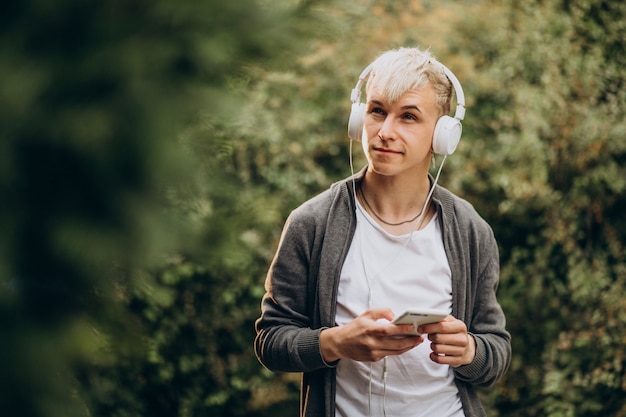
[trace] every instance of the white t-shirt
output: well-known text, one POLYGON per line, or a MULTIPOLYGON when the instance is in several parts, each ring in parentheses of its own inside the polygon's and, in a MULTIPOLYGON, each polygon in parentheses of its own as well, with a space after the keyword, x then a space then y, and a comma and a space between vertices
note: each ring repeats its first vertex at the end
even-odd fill
MULTIPOLYGON (((444 249, 440 227, 435 216, 422 230, 400 236, 391 235, 378 225, 359 204, 357 212, 357 225, 354 237, 341 273, 337 302, 336 324, 345 325, 369 308, 391 308, 397 316, 408 308, 420 307, 451 312, 452 300, 451 272, 444 249)), ((336 417, 372 416, 405 417, 431 416, 444 417, 463 417, 463 412, 452 369, 447 365, 436 364, 429 359, 430 343, 424 335, 425 342, 408 352, 373 363, 341 359, 337 368, 336 417), (387 378, 383 380, 383 366, 387 366, 387 378)))

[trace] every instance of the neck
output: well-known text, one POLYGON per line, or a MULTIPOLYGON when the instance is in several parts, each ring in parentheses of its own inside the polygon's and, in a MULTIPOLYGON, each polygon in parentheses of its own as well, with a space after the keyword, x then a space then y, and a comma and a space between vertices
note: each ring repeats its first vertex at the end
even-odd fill
MULTIPOLYGON (((427 176, 417 182, 414 177, 404 180, 400 178, 380 175, 368 171, 361 184, 361 199, 368 211, 383 224, 389 226, 401 226, 415 221, 420 217, 426 217, 428 210, 424 208, 425 202, 430 190, 430 182, 427 176)), ((416 223, 411 225, 415 227, 416 223)))

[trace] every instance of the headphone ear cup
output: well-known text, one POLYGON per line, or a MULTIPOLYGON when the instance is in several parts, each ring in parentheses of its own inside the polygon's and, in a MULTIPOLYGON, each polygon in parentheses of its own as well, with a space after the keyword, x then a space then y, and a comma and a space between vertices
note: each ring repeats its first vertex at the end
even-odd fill
POLYGON ((436 154, 445 155, 451 155, 455 150, 461 137, 462 131, 462 126, 459 119, 446 115, 441 117, 440 117, 436 124, 433 136, 433 150, 436 154))
POLYGON ((352 104, 351 112, 350 114, 348 126, 348 134, 350 138, 355 141, 360 142, 362 134, 364 119, 366 108, 366 104, 357 102, 352 104))

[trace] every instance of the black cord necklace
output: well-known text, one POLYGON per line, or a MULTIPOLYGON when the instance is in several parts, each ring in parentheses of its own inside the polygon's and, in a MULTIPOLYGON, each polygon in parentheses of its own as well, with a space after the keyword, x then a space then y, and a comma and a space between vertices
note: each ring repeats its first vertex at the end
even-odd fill
POLYGON ((391 223, 386 221, 377 214, 375 210, 371 207, 366 197, 361 184, 359 184, 359 190, 364 202, 369 210, 373 213, 376 218, 385 224, 391 226, 397 226, 413 222, 419 218, 422 215, 424 208, 413 218, 408 220, 397 223, 391 223))

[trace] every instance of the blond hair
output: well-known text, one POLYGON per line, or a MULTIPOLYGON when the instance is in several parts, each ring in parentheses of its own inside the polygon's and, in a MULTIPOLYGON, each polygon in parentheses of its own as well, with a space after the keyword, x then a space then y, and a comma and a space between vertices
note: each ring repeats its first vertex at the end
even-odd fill
POLYGON ((423 51, 417 48, 401 48, 384 52, 372 64, 372 69, 367 81, 367 86, 376 85, 381 92, 385 101, 392 103, 398 100, 408 90, 421 88, 428 84, 433 86, 436 96, 436 104, 441 116, 448 114, 450 110, 453 87, 452 83, 447 77, 441 65, 429 51, 423 51))

